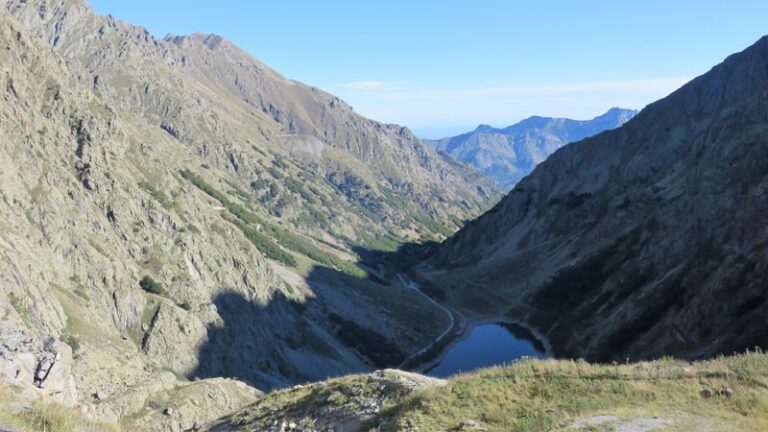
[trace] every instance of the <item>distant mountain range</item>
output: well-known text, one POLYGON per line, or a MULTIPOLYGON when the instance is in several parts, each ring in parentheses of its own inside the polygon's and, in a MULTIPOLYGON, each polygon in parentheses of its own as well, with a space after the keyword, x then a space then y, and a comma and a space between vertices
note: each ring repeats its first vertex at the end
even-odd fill
POLYGON ((506 128, 499 129, 486 125, 480 125, 473 131, 461 135, 435 140, 422 140, 438 150, 479 169, 505 190, 510 189, 557 149, 570 142, 578 141, 605 131, 621 126, 637 114, 636 110, 613 108, 601 115, 590 120, 579 120, 534 116, 506 128))

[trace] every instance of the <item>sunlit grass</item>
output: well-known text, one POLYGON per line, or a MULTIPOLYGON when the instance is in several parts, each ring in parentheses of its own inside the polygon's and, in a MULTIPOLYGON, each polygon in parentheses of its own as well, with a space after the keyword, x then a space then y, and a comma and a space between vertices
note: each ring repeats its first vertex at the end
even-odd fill
POLYGON ((39 399, 32 401, 23 401, 15 395, 11 386, 0 380, 0 425, 14 427, 26 432, 114 432, 119 430, 117 425, 89 419, 74 409, 52 402, 45 402, 39 399))
MULTIPOLYGON (((745 354, 692 363, 672 359, 626 364, 597 365, 580 361, 558 360, 524 360, 507 366, 490 368, 455 376, 444 385, 434 385, 413 393, 387 385, 366 375, 354 375, 268 394, 228 419, 243 430, 271 425, 275 419, 292 419, 309 427, 318 418, 361 418, 359 413, 370 409, 371 403, 377 403, 382 409, 361 430, 383 424, 390 430, 439 431, 458 430, 460 424, 470 421, 481 431, 613 430, 623 422, 644 421, 664 422, 663 430, 680 431, 700 430, 755 431, 768 430, 768 356, 760 351, 745 354), (589 421, 609 418, 607 423, 594 426, 589 421)), ((34 402, 21 409, 11 392, 0 390, 0 424, 17 427, 25 431, 117 431, 117 426, 90 421, 75 410, 54 403, 34 402)))
POLYGON ((418 394, 391 408, 385 415, 393 418, 397 427, 413 427, 419 431, 445 430, 453 428, 466 419, 472 419, 489 431, 541 431, 562 428, 583 417, 608 414, 620 417, 670 417, 673 430, 685 430, 685 425, 696 419, 716 425, 724 423, 732 430, 768 430, 768 355, 761 353, 749 353, 691 364, 670 359, 625 365, 595 365, 580 361, 546 360, 525 360, 507 367, 497 367, 455 377, 447 386, 418 394), (703 396, 712 391, 712 397, 703 396))

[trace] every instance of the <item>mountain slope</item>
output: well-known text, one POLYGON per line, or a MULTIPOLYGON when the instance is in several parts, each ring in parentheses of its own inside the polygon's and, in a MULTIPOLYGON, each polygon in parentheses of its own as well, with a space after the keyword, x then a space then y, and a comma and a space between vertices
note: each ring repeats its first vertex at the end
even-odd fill
MULTIPOLYGON (((257 392, 207 378, 232 377, 264 389, 400 363, 408 353, 418 350, 446 326, 444 313, 417 293, 387 284, 387 268, 375 270, 356 265, 365 251, 376 248, 393 249, 406 240, 443 238, 493 198, 493 186, 483 188, 479 173, 445 160, 403 128, 362 118, 333 96, 283 78, 222 39, 208 35, 155 39, 144 30, 94 13, 84 1, 74 0, 6 0, 0 18, 0 260, 0 376, 27 393, 49 395, 66 404, 82 406, 90 414, 111 420, 158 411, 159 401, 174 392, 206 392, 209 385, 226 395, 200 412, 201 417, 217 415, 251 400, 257 392), (37 368, 54 363, 44 383, 34 386, 37 368), (189 386, 188 379, 201 379, 201 386, 189 386)), ((178 430, 192 426, 188 411, 161 418, 178 430)))
POLYGON ((456 136, 437 140, 423 140, 438 150, 477 168, 493 180, 504 190, 509 190, 520 180, 557 149, 570 142, 578 141, 604 131, 619 127, 635 116, 638 111, 618 108, 613 108, 605 113, 591 120, 580 121, 563 118, 553 118, 534 116, 506 128, 497 129, 483 124, 471 132, 456 136))
POLYGON ((768 36, 733 56, 662 100, 650 105, 624 126, 561 148, 526 177, 495 207, 445 242, 431 259, 419 268, 422 277, 445 292, 449 302, 470 315, 492 316, 502 314, 526 322, 547 337, 557 355, 603 360, 621 360, 671 355, 692 358, 768 346, 768 332, 762 323, 768 311, 765 280, 768 268, 765 244, 768 240, 763 224, 767 210, 768 170, 768 36))
MULTIPOLYGON (((163 40, 154 39, 144 28, 127 25, 111 18, 96 16, 82 0, 39 0, 34 3, 6 0, 6 7, 28 27, 51 42, 53 49, 92 74, 82 79, 152 125, 163 130, 190 147, 213 165, 236 174, 243 190, 255 184, 254 193, 265 200, 263 204, 282 218, 298 222, 299 216, 322 219, 336 237, 346 237, 362 245, 371 231, 380 237, 433 237, 447 234, 462 218, 477 212, 495 197, 493 188, 483 182, 480 176, 465 168, 449 164, 405 128, 378 123, 355 114, 346 103, 322 91, 285 78, 224 39, 214 35, 170 36, 163 40), (312 192, 307 183, 333 188, 328 192, 352 205, 347 223, 337 223, 324 206, 310 206, 300 192, 302 186, 312 192), (289 167, 272 167, 274 158, 280 163, 283 156, 298 169, 284 194, 270 200, 263 196, 273 183, 282 192, 283 179, 268 168, 284 171, 289 167), (422 222, 436 217, 447 222, 448 230, 422 222), (298 178, 300 172, 312 179, 298 178)), ((305 222, 303 227, 311 230, 316 224, 305 222)))

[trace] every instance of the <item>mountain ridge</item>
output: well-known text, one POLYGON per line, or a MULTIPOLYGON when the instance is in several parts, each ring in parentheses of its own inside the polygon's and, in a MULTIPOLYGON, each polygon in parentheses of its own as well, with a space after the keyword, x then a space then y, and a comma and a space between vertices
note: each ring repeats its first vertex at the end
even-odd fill
POLYGON ((480 170, 505 190, 509 190, 538 164, 558 148, 570 142, 576 141, 622 125, 635 115, 638 111, 619 108, 611 108, 606 112, 589 120, 577 120, 537 116, 528 117, 515 124, 502 128, 497 128, 487 125, 479 125, 475 130, 460 135, 434 140, 423 140, 439 151, 471 165, 480 170))
POLYGON ((752 198, 761 196, 766 186, 766 148, 759 143, 768 129, 768 38, 763 37, 750 47, 732 56, 665 98, 649 105, 623 127, 562 147, 520 182, 498 205, 447 240, 419 270, 423 278, 438 286, 445 282, 446 294, 461 311, 461 304, 482 305, 468 314, 502 313, 519 318, 548 337, 557 355, 597 360, 634 359, 668 355, 696 358, 768 345, 768 335, 762 329, 748 326, 765 310, 765 296, 759 286, 767 260, 758 245, 766 240, 757 225, 764 205, 752 198))

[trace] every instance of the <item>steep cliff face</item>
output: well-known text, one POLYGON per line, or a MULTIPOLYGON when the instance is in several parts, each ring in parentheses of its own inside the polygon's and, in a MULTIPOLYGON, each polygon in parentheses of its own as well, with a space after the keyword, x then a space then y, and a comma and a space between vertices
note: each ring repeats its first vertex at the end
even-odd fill
POLYGON ((667 97, 647 107, 623 127, 561 148, 518 184, 498 205, 445 242, 431 259, 419 268, 422 276, 444 290, 450 302, 470 314, 509 314, 535 327, 549 338, 556 354, 605 360, 669 355, 695 357, 768 346, 768 332, 764 323, 768 307, 765 281, 768 270, 765 223, 768 186, 768 38, 764 37, 748 49, 733 56, 667 97))
MULTIPOLYGON (((0 317, 4 334, 24 335, 23 350, 0 346, 0 372, 32 389, 34 371, 45 358, 59 354, 49 388, 32 391, 57 395, 65 403, 85 404, 91 412, 113 420, 160 407, 157 396, 185 389, 189 378, 235 377, 263 389, 396 364, 442 330, 446 316, 417 293, 377 282, 356 265, 360 248, 391 247, 404 239, 441 237, 491 198, 478 191, 467 168, 446 162, 402 128, 361 118, 332 96, 285 79, 219 38, 197 36, 156 40, 144 30, 96 14, 82 1, 6 1, 0 15, 0 289, 0 317), (441 214, 446 226, 429 221, 441 214)), ((214 380, 229 396, 205 410, 212 417, 252 399, 257 393, 214 380)), ((190 427, 188 417, 166 416, 176 429, 190 427)))
POLYGON ((519 181, 557 149, 570 142, 575 142, 607 130, 619 127, 636 115, 637 111, 619 108, 613 108, 605 113, 590 120, 578 120, 533 116, 507 128, 499 129, 484 125, 469 133, 437 140, 424 140, 436 149, 473 166, 495 181, 504 190, 509 190, 519 181))

